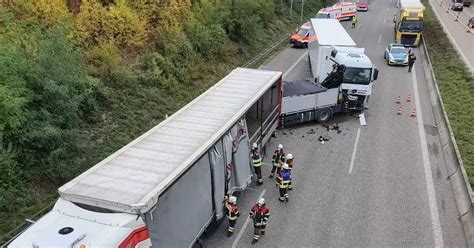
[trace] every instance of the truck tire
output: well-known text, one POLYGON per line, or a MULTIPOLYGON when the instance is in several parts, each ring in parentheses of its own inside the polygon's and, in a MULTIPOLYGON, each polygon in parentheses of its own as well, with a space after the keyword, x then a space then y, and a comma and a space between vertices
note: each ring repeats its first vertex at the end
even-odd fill
POLYGON ((320 123, 324 123, 329 121, 332 117, 332 110, 329 108, 323 108, 317 112, 316 121, 320 123))

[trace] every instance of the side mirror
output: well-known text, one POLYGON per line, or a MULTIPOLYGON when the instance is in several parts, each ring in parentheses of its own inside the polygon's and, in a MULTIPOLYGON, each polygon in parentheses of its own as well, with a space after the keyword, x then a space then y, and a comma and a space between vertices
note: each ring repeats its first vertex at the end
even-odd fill
POLYGON ((373 81, 377 80, 379 71, 378 70, 376 67, 374 70, 373 81))

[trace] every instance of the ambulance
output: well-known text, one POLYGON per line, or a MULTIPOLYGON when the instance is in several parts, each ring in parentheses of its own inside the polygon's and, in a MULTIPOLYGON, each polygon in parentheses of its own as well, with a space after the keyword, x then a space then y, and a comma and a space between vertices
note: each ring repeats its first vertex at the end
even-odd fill
POLYGON ((340 3, 334 4, 333 6, 324 8, 320 10, 319 11, 316 15, 316 18, 325 19, 336 19, 340 21, 341 20, 351 20, 354 15, 355 17, 357 9, 357 4, 353 2, 342 2, 340 3))
POLYGON ((310 22, 307 22, 293 32, 291 37, 290 38, 290 42, 293 46, 294 47, 298 47, 307 48, 309 43, 312 41, 316 40, 316 37, 311 26, 310 22))

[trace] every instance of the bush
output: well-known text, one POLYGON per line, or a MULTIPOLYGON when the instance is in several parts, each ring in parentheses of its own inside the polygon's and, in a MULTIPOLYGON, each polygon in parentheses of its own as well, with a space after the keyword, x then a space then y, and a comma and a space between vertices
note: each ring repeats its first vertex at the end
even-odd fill
POLYGON ((144 43, 146 35, 145 30, 145 22, 141 21, 138 16, 134 14, 132 10, 125 5, 104 7, 99 3, 93 0, 86 0, 82 2, 80 10, 75 19, 76 27, 76 35, 81 38, 86 46, 92 46, 97 45, 103 42, 111 42, 119 46, 127 48, 132 48, 141 47, 144 43))
POLYGON ((185 29, 186 34, 189 38, 192 45, 195 51, 200 54, 207 59, 223 55, 228 51, 229 47, 228 38, 225 31, 221 26, 217 24, 213 24, 206 26, 198 21, 195 21, 188 24, 185 29))

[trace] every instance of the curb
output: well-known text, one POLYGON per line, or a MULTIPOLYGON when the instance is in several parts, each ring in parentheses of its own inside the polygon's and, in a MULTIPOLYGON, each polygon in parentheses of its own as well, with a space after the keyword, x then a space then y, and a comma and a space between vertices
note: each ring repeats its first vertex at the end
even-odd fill
POLYGON ((474 247, 474 197, 464 166, 446 111, 443 102, 438 86, 424 38, 422 38, 422 48, 420 50, 427 64, 423 63, 424 71, 428 84, 428 89, 434 115, 439 134, 446 166, 449 175, 446 179, 450 181, 458 213, 458 218, 461 222, 468 247, 474 247))

